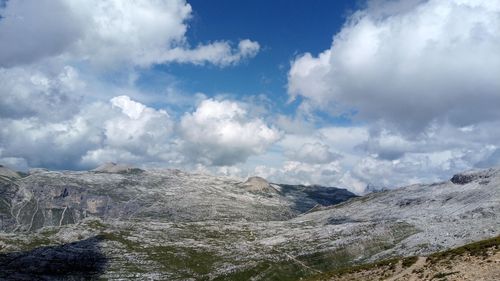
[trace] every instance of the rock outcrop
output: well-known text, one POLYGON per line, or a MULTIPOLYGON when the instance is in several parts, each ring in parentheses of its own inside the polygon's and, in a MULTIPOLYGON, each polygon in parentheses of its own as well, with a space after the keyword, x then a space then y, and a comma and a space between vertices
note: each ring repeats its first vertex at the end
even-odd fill
POLYGON ((244 182, 240 184, 240 186, 248 191, 254 192, 273 193, 278 193, 278 192, 275 188, 270 185, 268 181, 263 178, 256 176, 252 177, 250 177, 244 182))
POLYGON ((497 175, 498 175, 499 171, 495 169, 488 169, 486 170, 475 170, 459 173, 454 175, 450 180, 452 183, 461 185, 469 183, 475 181, 477 181, 483 184, 489 183, 489 179, 497 175))
POLYGON ((0 177, 7 178, 17 179, 21 177, 18 173, 2 165, 0 165, 0 177))

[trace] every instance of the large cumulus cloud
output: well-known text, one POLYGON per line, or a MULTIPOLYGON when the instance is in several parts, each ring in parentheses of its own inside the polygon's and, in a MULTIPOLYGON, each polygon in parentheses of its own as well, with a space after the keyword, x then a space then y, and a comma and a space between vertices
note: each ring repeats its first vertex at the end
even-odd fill
POLYGON ((32 63, 48 57, 61 57, 72 60, 82 60, 98 66, 114 67, 125 64, 145 66, 156 63, 177 62, 202 64, 209 63, 225 66, 237 63, 241 60, 256 55, 260 47, 258 43, 248 39, 242 40, 235 49, 228 41, 219 41, 191 48, 185 36, 188 26, 187 21, 191 18, 192 7, 183 0, 173 0, 163 1, 147 0, 143 1, 95 0, 84 1, 80 0, 61 1, 57 0, 24 1, 7 1, 5 7, 0 7, 0 41, 3 45, 0 49, 0 66, 11 66, 23 63, 32 63))
POLYGON ((129 163, 144 166, 156 165, 182 167, 190 169, 202 165, 209 167, 233 165, 244 162, 251 156, 264 153, 266 149, 280 138, 280 132, 266 124, 264 120, 249 116, 243 105, 229 100, 216 101, 211 99, 203 100, 193 112, 188 112, 179 120, 172 117, 164 110, 151 108, 126 96, 117 96, 106 102, 95 102, 84 105, 71 118, 64 120, 47 120, 36 116, 16 119, 8 119, 0 118, 0 137, 1 141, 0 160, 4 163, 13 163, 18 167, 45 167, 63 169, 85 169, 94 167, 102 163, 111 161, 129 163))
MULTIPOLYGON (((500 136, 494 128, 500 121, 500 113, 496 107, 500 102, 500 52, 500 3, 496 1, 450 0, 407 0, 391 1, 373 0, 368 2, 365 8, 352 14, 341 30, 334 37, 330 47, 317 55, 306 53, 300 55, 293 60, 288 75, 288 92, 292 100, 300 97, 300 109, 310 114, 318 110, 335 116, 345 114, 351 117, 363 133, 350 136, 351 144, 345 142, 340 149, 335 143, 337 139, 346 139, 345 129, 332 127, 319 130, 315 135, 316 140, 336 151, 341 151, 343 156, 340 166, 340 176, 332 182, 341 183, 343 178, 353 186, 371 184, 381 186, 398 186, 423 181, 429 182, 444 179, 454 173, 461 170, 498 164, 498 146, 500 136)), ((287 171, 284 166, 276 171, 277 177, 287 171)), ((300 143, 314 142, 309 136, 300 143)), ((327 171, 329 164, 324 164, 327 171)))
POLYGON ((246 109, 236 102, 228 101, 219 101, 208 99, 200 103, 195 112, 185 114, 182 118, 180 125, 181 132, 183 140, 184 151, 187 156, 195 159, 195 161, 208 165, 226 166, 245 161, 249 156, 263 153, 268 147, 279 139, 280 135, 279 131, 268 126, 262 119, 250 117, 246 109))
POLYGON ((17 158, 28 167, 46 167, 64 169, 72 168, 73 169, 90 168, 107 161, 118 161, 143 163, 163 161, 168 161, 168 159, 162 159, 162 152, 168 151, 169 137, 172 132, 173 123, 170 117, 165 111, 153 109, 131 100, 125 96, 118 96, 107 102, 97 102, 86 105, 76 114, 67 120, 49 121, 36 117, 6 120, 0 119, 1 128, 0 135, 2 149, 0 153, 0 158, 17 158))
POLYGON ((496 105, 500 103, 500 54, 498 50, 500 43, 500 3, 496 1, 454 0, 431 0, 427 1, 413 1, 406 5, 410 1, 375 1, 367 9, 354 14, 339 33, 334 36, 331 47, 317 56, 307 53, 300 56, 293 62, 289 75, 288 91, 292 97, 303 96, 308 103, 334 113, 356 111, 360 117, 366 120, 383 120, 409 132, 421 131, 433 122, 448 122, 457 126, 467 126, 478 122, 498 119, 500 115, 496 105), (397 6, 394 2, 402 4, 397 6))

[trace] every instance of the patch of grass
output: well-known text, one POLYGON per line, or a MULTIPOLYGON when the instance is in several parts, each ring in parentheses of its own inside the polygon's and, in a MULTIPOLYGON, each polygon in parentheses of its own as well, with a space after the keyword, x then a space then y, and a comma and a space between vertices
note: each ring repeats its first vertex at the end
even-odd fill
POLYGON ((22 246, 23 250, 32 250, 39 247, 47 246, 51 245, 52 241, 46 237, 42 236, 41 237, 37 236, 39 237, 35 237, 32 239, 30 239, 28 243, 22 246))
POLYGON ((85 223, 91 228, 97 230, 103 230, 106 226, 102 221, 98 220, 92 220, 85 223))
POLYGON ((137 168, 131 168, 123 171, 119 171, 118 174, 132 175, 136 175, 141 174, 145 171, 144 170, 137 168))
POLYGON ((450 272, 446 273, 440 272, 434 275, 431 279, 431 280, 435 279, 439 279, 444 278, 447 276, 452 275, 460 272, 458 271, 454 271, 456 272, 450 272))
POLYGON ((29 239, 16 238, 18 239, 9 240, 8 243, 18 246, 20 250, 26 251, 30 251, 36 248, 47 246, 50 246, 56 244, 50 238, 53 234, 57 233, 57 230, 50 229, 46 229, 38 233, 27 236, 24 236, 29 239))
POLYGON ((238 270, 233 273, 229 273, 223 276, 220 276, 214 279, 214 281, 237 280, 263 280, 278 281, 301 280, 306 276, 309 276, 315 272, 310 269, 306 268, 292 261, 281 261, 277 262, 273 260, 265 260, 257 262, 253 266, 243 269, 238 270))
POLYGON ((417 259, 418 261, 418 256, 411 256, 413 257, 404 258, 402 261, 402 267, 405 268, 409 267, 416 263, 417 259))
POLYGON ((117 242, 123 245, 127 250, 135 252, 138 251, 142 251, 143 248, 142 248, 140 243, 127 239, 126 237, 130 235, 130 233, 123 231, 119 232, 105 232, 100 234, 100 235, 104 240, 113 241, 117 242))
POLYGON ((213 270, 214 265, 222 259, 212 252, 202 249, 185 247, 167 246, 157 246, 155 247, 150 247, 145 249, 147 255, 151 260, 156 262, 163 267, 164 271, 171 272, 178 272, 186 277, 201 276, 208 274, 213 270))
POLYGON ((493 247, 499 250, 500 244, 500 236, 498 236, 493 238, 479 241, 446 251, 435 253, 429 256, 430 262, 436 262, 443 259, 449 259, 455 257, 453 256, 458 256, 463 255, 467 253, 473 256, 487 256, 488 249, 493 247))
POLYGON ((21 178, 28 177, 30 174, 26 172, 21 171, 17 171, 17 173, 21 178))
POLYGON ((56 227, 47 227, 39 230, 39 232, 41 235, 48 236, 46 237, 52 236, 58 233, 59 231, 60 230, 56 227))
POLYGON ((395 240, 396 241, 393 242, 398 243, 402 241, 411 235, 418 233, 419 231, 414 225, 404 222, 398 222, 396 223, 391 225, 390 228, 391 233, 395 240))
MULTIPOLYGON (((216 263, 222 261, 222 258, 218 256, 214 253, 201 248, 185 247, 173 245, 147 246, 140 242, 129 239, 130 233, 126 231, 118 232, 107 232, 100 234, 104 240, 117 242, 126 248, 128 253, 133 253, 157 264, 161 267, 161 271, 174 275, 182 279, 192 279, 201 280, 208 279, 207 275, 212 272, 215 267, 216 263)), ((134 272, 132 269, 141 266, 127 263, 127 271, 134 272)))
POLYGON ((347 267, 342 267, 329 272, 323 273, 306 280, 314 281, 319 280, 330 280, 331 278, 338 277, 343 275, 350 274, 362 271, 367 271, 377 269, 382 269, 386 271, 394 270, 399 262, 399 258, 389 259, 380 261, 373 263, 359 265, 347 267))

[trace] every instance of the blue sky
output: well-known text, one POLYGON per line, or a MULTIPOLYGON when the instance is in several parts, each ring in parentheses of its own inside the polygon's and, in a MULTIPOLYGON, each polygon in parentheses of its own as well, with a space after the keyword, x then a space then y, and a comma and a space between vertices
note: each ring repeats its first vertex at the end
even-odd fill
MULTIPOLYGON (((256 57, 237 66, 224 68, 213 66, 195 66, 188 64, 179 64, 159 65, 154 67, 153 72, 163 72, 175 76, 178 81, 180 88, 188 92, 203 92, 210 96, 229 93, 240 97, 249 95, 264 94, 270 97, 278 106, 284 106, 281 110, 289 112, 295 109, 293 105, 285 106, 288 99, 286 86, 288 70, 294 57, 305 52, 319 53, 330 45, 334 34, 339 31, 348 16, 359 4, 353 1, 224 1, 189 1, 194 11, 189 23, 189 29, 187 33, 188 40, 192 45, 217 40, 227 40, 235 42, 243 38, 251 38, 261 44, 261 50, 256 57)), ((149 84, 149 80, 145 79, 144 83, 149 84)))
POLYGON ((37 167, 79 170, 91 169, 105 162, 118 162, 140 167, 162 167, 242 178, 257 175, 275 182, 341 186, 360 194, 366 191, 366 185, 392 188, 409 184, 444 180, 459 171, 500 165, 500 111, 500 52, 500 2, 469 0, 252 1, 206 0, 155 0, 131 1, 109 0, 27 0, 0 2, 0 164, 21 170, 37 167))

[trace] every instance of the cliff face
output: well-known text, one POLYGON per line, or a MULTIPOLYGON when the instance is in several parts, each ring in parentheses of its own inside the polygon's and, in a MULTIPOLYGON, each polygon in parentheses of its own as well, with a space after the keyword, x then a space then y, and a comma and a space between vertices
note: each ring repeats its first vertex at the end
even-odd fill
MULTIPOLYGON (((468 180, 458 182, 454 180, 430 185, 417 185, 357 197, 344 189, 316 186, 286 185, 270 183, 260 178, 252 178, 244 182, 229 178, 186 173, 176 170, 143 170, 126 167, 109 167, 95 171, 83 172, 37 170, 27 176, 5 171, 0 178, 0 216, 2 220, 0 236, 0 269, 10 272, 8 278, 16 275, 16 267, 12 267, 11 257, 30 262, 36 267, 53 264, 63 264, 66 256, 71 262, 79 252, 87 259, 90 267, 88 274, 110 280, 128 279, 135 280, 176 280, 197 279, 220 280, 284 280, 293 280, 344 266, 374 261, 395 256, 424 255, 500 234, 500 172, 496 169, 464 173, 468 180), (56 259, 36 260, 41 252, 56 259), (90 252, 96 252, 97 261, 88 258, 90 252)), ((52 267, 31 271, 22 278, 43 275, 50 279, 79 280, 77 276, 87 276, 72 268, 63 267, 57 276, 52 267)))

